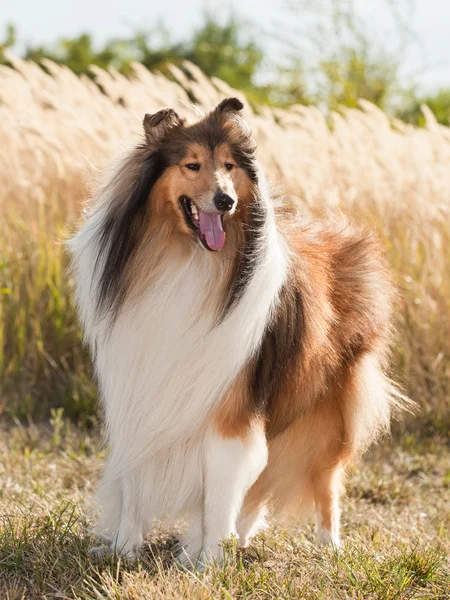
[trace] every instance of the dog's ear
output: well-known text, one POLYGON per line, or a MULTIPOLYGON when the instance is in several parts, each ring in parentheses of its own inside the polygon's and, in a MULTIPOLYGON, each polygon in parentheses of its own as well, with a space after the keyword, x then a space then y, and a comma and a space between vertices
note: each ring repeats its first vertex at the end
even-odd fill
POLYGON ((217 115, 220 115, 226 118, 235 115, 243 109, 244 107, 243 103, 236 97, 230 97, 222 100, 216 108, 215 111, 217 115))
POLYGON ((237 125, 237 130, 247 138, 251 139, 251 131, 249 126, 239 113, 243 110, 244 106, 240 99, 234 97, 230 97, 221 101, 214 111, 214 115, 223 123, 232 127, 237 125))
POLYGON ((153 114, 146 114, 143 121, 144 130, 147 143, 152 148, 156 147, 164 138, 170 129, 184 125, 184 121, 172 108, 164 108, 153 114))

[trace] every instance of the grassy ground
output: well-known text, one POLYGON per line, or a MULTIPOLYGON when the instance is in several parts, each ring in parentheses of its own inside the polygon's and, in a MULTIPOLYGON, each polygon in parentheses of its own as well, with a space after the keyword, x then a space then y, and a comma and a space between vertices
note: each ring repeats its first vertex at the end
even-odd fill
POLYGON ((363 599, 450 598, 450 449, 437 438, 421 443, 414 437, 405 437, 394 445, 387 441, 369 455, 349 477, 343 513, 343 537, 346 548, 338 554, 314 547, 312 525, 284 530, 276 526, 258 537, 249 550, 241 552, 231 548, 227 564, 222 568, 213 568, 204 574, 183 572, 173 564, 171 553, 174 540, 161 534, 148 541, 137 565, 113 559, 94 561, 87 554, 92 541, 87 533, 87 502, 95 484, 101 462, 97 438, 81 433, 55 414, 50 427, 18 426, 2 430, 0 449, 0 597, 9 599, 34 598, 150 598, 248 598, 363 599))

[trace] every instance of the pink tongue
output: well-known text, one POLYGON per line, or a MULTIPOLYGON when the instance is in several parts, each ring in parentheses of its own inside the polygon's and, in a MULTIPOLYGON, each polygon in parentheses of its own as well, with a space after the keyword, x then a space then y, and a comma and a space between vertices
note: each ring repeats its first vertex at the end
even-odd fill
POLYGON ((225 240, 225 232, 223 231, 221 215, 219 214, 211 214, 198 210, 199 218, 199 225, 201 234, 209 249, 216 251, 224 247, 225 240))

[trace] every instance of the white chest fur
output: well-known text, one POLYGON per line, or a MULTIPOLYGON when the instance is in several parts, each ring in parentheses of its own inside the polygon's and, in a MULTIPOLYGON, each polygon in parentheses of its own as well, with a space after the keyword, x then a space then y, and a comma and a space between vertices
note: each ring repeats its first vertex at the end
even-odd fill
POLYGON ((97 341, 96 365, 106 409, 107 422, 114 440, 125 435, 128 441, 120 446, 127 449, 121 460, 123 468, 142 459, 144 454, 155 453, 187 440, 199 431, 212 408, 216 405, 260 342, 266 326, 270 310, 284 277, 281 251, 278 256, 268 255, 262 259, 241 301, 224 321, 216 325, 216 312, 211 311, 211 297, 218 282, 212 280, 208 263, 209 255, 200 248, 179 272, 166 271, 162 277, 137 304, 119 317, 108 337, 97 341))

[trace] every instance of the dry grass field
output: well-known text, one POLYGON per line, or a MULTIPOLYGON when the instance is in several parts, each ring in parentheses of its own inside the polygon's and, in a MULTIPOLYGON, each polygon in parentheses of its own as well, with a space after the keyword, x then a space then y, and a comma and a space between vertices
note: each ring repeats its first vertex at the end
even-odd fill
POLYGON ((272 599, 343 600, 348 598, 364 600, 443 599, 450 597, 450 454, 440 439, 428 440, 424 443, 406 439, 394 448, 388 445, 373 450, 349 477, 347 495, 343 508, 343 536, 345 547, 339 553, 315 547, 312 525, 284 530, 274 527, 259 536, 248 550, 238 553, 231 543, 225 566, 212 568, 203 574, 184 572, 174 564, 171 552, 175 541, 160 533, 147 541, 136 564, 111 559, 97 561, 88 556, 88 550, 93 541, 86 532, 86 508, 100 464, 97 440, 55 415, 51 427, 18 427, 3 431, 4 437, 0 446, 0 598, 17 599, 27 598, 128 599, 242 599, 263 600, 272 599))
POLYGON ((161 536, 149 541, 137 565, 114 561, 95 563, 86 554, 91 541, 85 530, 87 502, 101 464, 94 386, 71 302, 71 283, 67 276, 63 240, 80 215, 81 201, 88 195, 92 180, 113 155, 139 139, 142 115, 167 105, 189 113, 192 101, 206 109, 228 94, 242 96, 219 80, 209 80, 192 64, 172 71, 172 81, 136 65, 131 81, 114 72, 95 71, 95 82, 48 62, 42 68, 10 57, 14 68, 0 66, 0 407, 3 420, 0 439, 0 598, 392 598, 450 598, 450 435, 450 130, 439 125, 425 108, 426 126, 420 129, 390 120, 370 103, 326 118, 315 108, 297 106, 288 110, 266 109, 257 114, 247 105, 247 116, 257 140, 259 157, 270 177, 309 219, 338 210, 377 229, 384 239, 399 292, 396 313, 397 332, 392 375, 419 407, 415 415, 405 415, 394 427, 393 439, 370 453, 350 477, 344 511, 345 550, 338 554, 314 549, 311 526, 284 531, 276 528, 259 537, 250 551, 242 554, 230 549, 228 565, 196 576, 175 569, 170 560, 171 540, 161 536), (40 424, 51 415, 50 424, 40 424))

